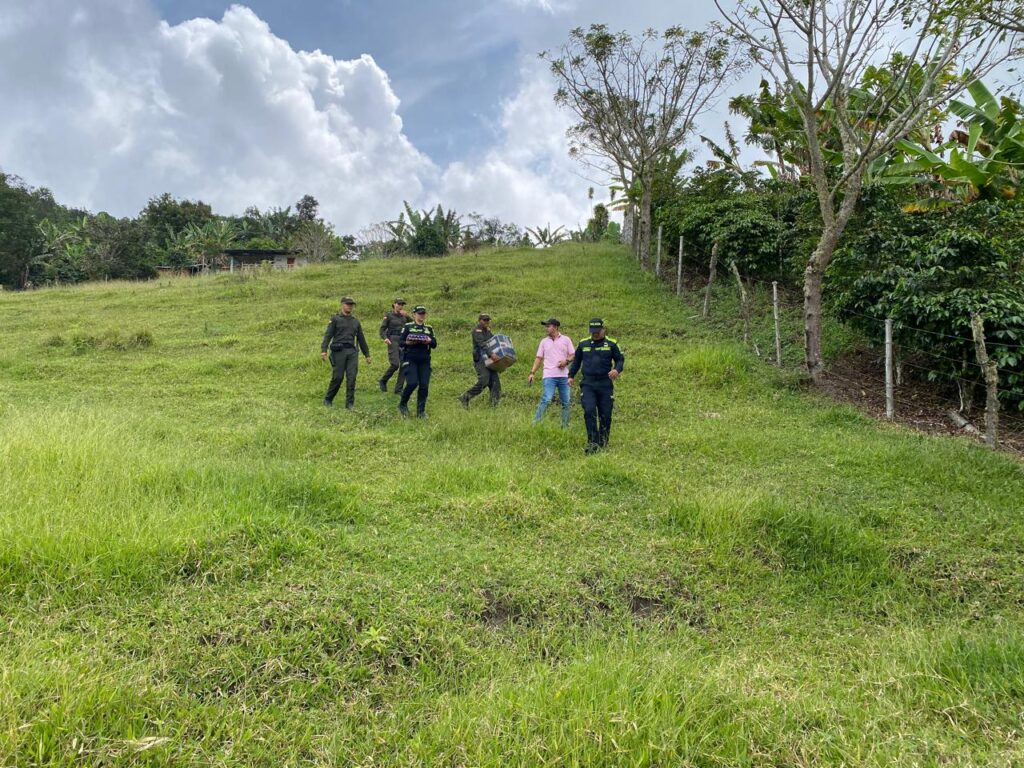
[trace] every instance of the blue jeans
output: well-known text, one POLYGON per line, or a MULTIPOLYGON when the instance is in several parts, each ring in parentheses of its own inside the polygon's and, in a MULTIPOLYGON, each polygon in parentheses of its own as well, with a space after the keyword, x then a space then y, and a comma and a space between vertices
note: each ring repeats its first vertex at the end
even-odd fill
POLYGON ((548 406, 552 401, 557 387, 561 404, 562 416, 562 426, 568 426, 570 414, 570 389, 567 377, 547 377, 542 379, 543 387, 542 397, 534 417, 534 423, 538 423, 542 418, 548 406))

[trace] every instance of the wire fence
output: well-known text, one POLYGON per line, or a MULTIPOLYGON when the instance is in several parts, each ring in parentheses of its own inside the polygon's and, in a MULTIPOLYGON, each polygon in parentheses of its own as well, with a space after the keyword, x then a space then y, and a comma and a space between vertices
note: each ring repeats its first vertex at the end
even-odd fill
MULTIPOLYGON (((842 322, 851 321, 871 329, 871 336, 886 339, 871 370, 858 369, 856 378, 844 375, 838 366, 829 366, 825 378, 866 394, 884 404, 886 418, 919 422, 926 421, 954 432, 963 432, 979 436, 992 448, 1003 446, 1024 452, 1024 418, 1017 412, 1000 413, 1000 377, 1020 377, 1023 372, 997 365, 987 350, 994 345, 1004 350, 1024 350, 1024 344, 985 337, 982 317, 965 316, 963 323, 972 329, 969 337, 914 326, 904 322, 843 308, 831 313, 842 322), (906 340, 916 334, 962 344, 965 356, 959 358, 906 340), (973 401, 980 390, 986 394, 983 410, 973 401), (970 419, 981 411, 985 423, 977 427, 970 419), (935 384, 944 383, 957 390, 942 392, 935 384), (900 335, 900 343, 894 343, 894 329, 900 335)), ((803 291, 795 292, 780 282, 742 276, 735 263, 718 264, 718 247, 712 250, 705 275, 684 274, 684 249, 681 241, 677 253, 664 253, 659 227, 656 256, 648 262, 658 280, 673 288, 679 298, 698 299, 702 317, 715 315, 713 297, 716 278, 733 280, 739 301, 737 314, 725 319, 736 323, 744 342, 760 358, 781 367, 803 357, 803 333, 783 332, 782 319, 790 319, 803 308, 803 291), (773 345, 767 348, 766 329, 773 345)), ((1024 338, 1023 329, 1001 329, 1000 333, 1015 338, 1024 338)))

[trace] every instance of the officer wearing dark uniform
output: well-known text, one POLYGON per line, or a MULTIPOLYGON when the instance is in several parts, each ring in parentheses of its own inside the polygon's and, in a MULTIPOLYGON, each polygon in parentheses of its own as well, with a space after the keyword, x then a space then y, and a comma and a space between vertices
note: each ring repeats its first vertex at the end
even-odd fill
POLYGON ((431 350, 437 347, 437 341, 432 327, 424 323, 427 309, 423 306, 419 305, 414 308, 414 320, 404 326, 398 343, 403 352, 402 367, 405 373, 405 387, 398 406, 399 413, 405 418, 409 415, 408 404, 414 390, 417 390, 417 417, 426 418, 425 407, 428 396, 431 370, 431 350))
MULTIPOLYGON (((473 386, 460 396, 459 400, 464 408, 468 408, 469 402, 472 398, 480 394, 484 388, 490 388, 490 403, 492 407, 497 405, 501 396, 501 386, 499 374, 486 365, 489 356, 485 351, 486 342, 495 335, 489 328, 491 318, 487 313, 480 313, 478 323, 472 333, 472 359, 478 377, 477 381, 473 386)), ((496 359, 496 355, 491 355, 491 359, 496 359)))
POLYGON ((577 349, 569 371, 570 385, 582 367, 583 379, 581 383, 581 403, 583 408, 588 440, 585 452, 591 454, 607 446, 610 432, 614 399, 614 381, 623 370, 624 357, 615 340, 607 337, 603 320, 594 317, 589 324, 591 337, 581 342, 577 349))
POLYGON ((357 342, 368 364, 371 364, 370 352, 359 320, 353 316, 352 312, 355 301, 349 296, 341 298, 341 313, 333 316, 328 325, 322 341, 321 359, 330 359, 332 366, 332 378, 324 400, 324 406, 331 406, 343 380, 346 379, 346 395, 345 408, 352 409, 354 405, 356 378, 358 369, 357 342))
POLYGON ((404 387, 404 372, 401 366, 401 350, 399 344, 400 337, 403 329, 408 320, 404 307, 406 302, 400 298, 396 298, 392 306, 392 311, 386 313, 379 329, 380 338, 386 343, 388 352, 389 366, 379 381, 379 385, 382 392, 387 392, 387 384, 392 375, 396 372, 398 373, 394 390, 395 394, 400 394, 404 387))

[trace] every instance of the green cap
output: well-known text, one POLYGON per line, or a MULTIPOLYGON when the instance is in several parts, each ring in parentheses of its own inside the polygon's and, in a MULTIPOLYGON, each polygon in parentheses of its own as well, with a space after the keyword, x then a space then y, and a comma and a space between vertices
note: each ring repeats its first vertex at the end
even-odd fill
POLYGON ((600 329, 605 327, 603 320, 600 318, 592 318, 589 323, 589 327, 592 331, 600 329))
POLYGON ((343 296, 340 303, 345 304, 352 305, 356 304, 355 300, 349 296, 343 296))
POLYGON ((414 314, 424 313, 428 312, 425 306, 421 305, 416 305, 414 308, 414 314))

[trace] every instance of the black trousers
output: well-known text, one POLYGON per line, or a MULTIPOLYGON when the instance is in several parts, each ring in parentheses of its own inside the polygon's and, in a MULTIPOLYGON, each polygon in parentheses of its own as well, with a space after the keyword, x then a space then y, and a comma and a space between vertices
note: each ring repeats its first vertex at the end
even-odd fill
POLYGON ((417 389, 417 413, 424 413, 429 391, 429 386, 431 371, 430 361, 413 361, 407 360, 402 362, 402 368, 405 374, 405 387, 400 400, 401 407, 407 407, 413 391, 417 389))
POLYGON ((326 401, 333 401, 339 390, 344 379, 346 384, 346 405, 354 405, 356 382, 358 367, 358 350, 353 347, 330 351, 329 357, 332 367, 332 378, 325 397, 326 401))
POLYGON ((614 402, 614 389, 610 381, 606 384, 594 385, 581 384, 581 403, 584 413, 584 419, 587 431, 588 443, 603 446, 607 445, 612 421, 612 413, 614 402))
POLYGON ((380 383, 386 386, 389 380, 394 373, 398 372, 394 392, 399 395, 403 390, 405 382, 405 374, 401 364, 402 362, 402 353, 398 344, 399 336, 390 336, 391 344, 387 347, 388 351, 389 366, 380 379, 380 383))
POLYGON ((467 401, 478 395, 486 388, 490 388, 490 399, 492 404, 496 404, 500 400, 501 392, 501 386, 499 373, 487 367, 484 361, 481 360, 474 363, 474 367, 477 373, 477 382, 469 389, 465 392, 463 396, 467 401))

